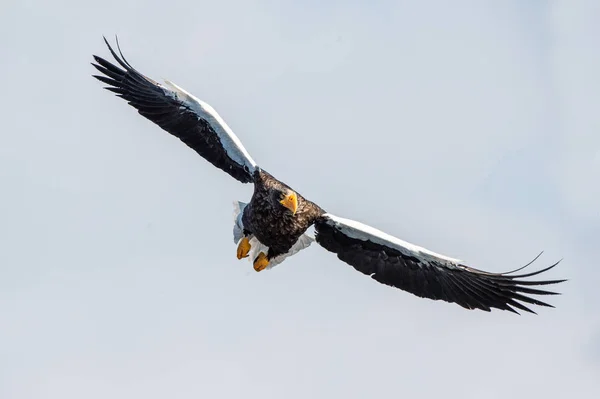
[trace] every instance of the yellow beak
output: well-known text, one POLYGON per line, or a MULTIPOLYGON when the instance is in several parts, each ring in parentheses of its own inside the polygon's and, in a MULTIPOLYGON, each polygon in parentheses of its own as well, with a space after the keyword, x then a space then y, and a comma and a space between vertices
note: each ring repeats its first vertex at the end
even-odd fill
POLYGON ((297 197, 295 193, 288 194, 285 198, 280 201, 281 204, 292 212, 293 216, 296 213, 298 205, 297 197))

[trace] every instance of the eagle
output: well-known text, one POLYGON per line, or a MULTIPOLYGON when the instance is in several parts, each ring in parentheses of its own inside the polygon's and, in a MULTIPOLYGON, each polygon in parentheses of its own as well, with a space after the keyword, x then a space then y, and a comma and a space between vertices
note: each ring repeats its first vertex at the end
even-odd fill
POLYGON ((532 306, 555 307, 532 296, 559 294, 538 287, 560 283, 567 280, 525 280, 555 267, 561 260, 541 270, 528 273, 515 274, 537 259, 518 269, 502 273, 492 273, 470 267, 461 260, 442 255, 404 241, 368 225, 330 213, 266 171, 255 162, 236 135, 214 108, 168 80, 161 84, 139 72, 125 59, 116 36, 118 55, 104 36, 105 43, 118 66, 95 54, 92 64, 102 75, 91 75, 108 86, 103 87, 126 101, 141 115, 184 143, 203 158, 241 183, 252 183, 254 189, 249 203, 235 201, 233 234, 237 259, 248 258, 257 272, 269 269, 315 242, 345 263, 382 284, 399 289, 420 297, 456 304, 466 309, 476 309, 488 312, 497 309, 520 314, 518 310, 533 313, 532 306), (308 235, 307 229, 314 228, 314 236, 308 235))

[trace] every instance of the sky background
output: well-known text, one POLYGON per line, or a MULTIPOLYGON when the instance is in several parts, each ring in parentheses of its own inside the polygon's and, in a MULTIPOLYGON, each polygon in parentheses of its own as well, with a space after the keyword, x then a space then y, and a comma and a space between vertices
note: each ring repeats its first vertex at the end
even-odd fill
POLYGON ((0 398, 74 398, 432 398, 600 398, 600 134, 600 3, 596 1, 230 1, 105 1, 101 2, 2 0, 0 18, 2 128, 0 132, 0 398), (125 56, 140 71, 158 80, 169 79, 215 107, 260 165, 332 213, 364 222, 405 240, 490 271, 510 271, 545 251, 534 269, 565 259, 545 277, 571 279, 557 287, 564 295, 550 298, 556 309, 539 308, 539 316, 468 311, 456 305, 423 299, 374 282, 315 244, 268 272, 255 273, 247 260, 237 261, 232 236, 232 201, 249 201, 253 187, 239 184, 105 90, 93 77, 92 54, 110 57, 101 36, 118 34, 125 56))

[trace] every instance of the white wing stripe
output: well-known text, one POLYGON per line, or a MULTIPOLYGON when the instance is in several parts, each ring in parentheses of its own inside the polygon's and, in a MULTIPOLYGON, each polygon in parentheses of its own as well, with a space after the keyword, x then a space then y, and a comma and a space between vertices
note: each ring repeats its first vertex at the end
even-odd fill
POLYGON ((196 113, 199 119, 203 119, 207 121, 216 133, 228 156, 235 162, 242 166, 247 168, 250 174, 254 173, 256 168, 256 164, 239 139, 213 107, 197 98, 172 82, 164 80, 169 89, 162 88, 165 94, 183 103, 196 113))
POLYGON ((404 241, 372 227, 353 220, 342 218, 328 213, 322 216, 328 218, 327 224, 338 229, 344 234, 352 238, 364 241, 371 241, 374 243, 393 248, 409 256, 414 256, 422 258, 425 260, 438 261, 442 260, 457 265, 462 265, 462 260, 451 258, 431 251, 404 241))

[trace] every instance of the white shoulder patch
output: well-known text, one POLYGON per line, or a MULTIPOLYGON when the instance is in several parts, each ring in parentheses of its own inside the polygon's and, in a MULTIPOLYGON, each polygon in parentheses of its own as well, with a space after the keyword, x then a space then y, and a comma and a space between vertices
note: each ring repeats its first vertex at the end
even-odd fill
POLYGON ((412 244, 390 235, 375 228, 353 220, 342 218, 328 213, 322 216, 327 218, 327 224, 338 229, 344 234, 352 238, 364 241, 370 241, 385 246, 393 248, 409 256, 413 256, 424 260, 433 261, 445 261, 457 265, 463 264, 461 260, 445 256, 412 244))
POLYGON ((206 120, 218 136, 220 141, 228 156, 235 162, 242 166, 245 166, 251 174, 256 170, 256 164, 239 139, 213 107, 197 98, 182 88, 171 82, 165 79, 165 83, 168 89, 162 88, 166 95, 176 99, 184 104, 195 113, 196 113, 199 119, 206 120))

